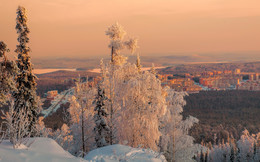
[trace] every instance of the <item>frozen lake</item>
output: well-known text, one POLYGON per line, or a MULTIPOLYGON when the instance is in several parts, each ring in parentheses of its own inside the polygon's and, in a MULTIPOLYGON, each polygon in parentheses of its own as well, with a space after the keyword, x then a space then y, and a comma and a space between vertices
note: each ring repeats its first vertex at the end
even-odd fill
POLYGON ((76 71, 76 69, 35 69, 32 71, 36 74, 42 74, 49 73, 62 70, 69 71, 76 71))

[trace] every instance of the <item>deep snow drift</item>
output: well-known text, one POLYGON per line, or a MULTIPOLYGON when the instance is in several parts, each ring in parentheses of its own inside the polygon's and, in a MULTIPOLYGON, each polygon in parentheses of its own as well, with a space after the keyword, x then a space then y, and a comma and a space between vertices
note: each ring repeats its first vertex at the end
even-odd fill
POLYGON ((66 151, 61 148, 54 140, 47 138, 35 138, 29 140, 26 145, 28 146, 23 145, 19 148, 14 150, 12 144, 8 141, 3 141, 0 145, 0 162, 63 162, 83 162, 84 160, 73 156, 66 151))
POLYGON ((165 161, 165 157, 153 151, 144 149, 139 149, 133 148, 126 146, 120 145, 116 145, 108 146, 91 151, 88 155, 86 155, 85 160, 81 158, 77 158, 73 156, 66 151, 61 148, 54 140, 47 138, 33 138, 28 141, 26 145, 22 145, 17 149, 13 149, 12 144, 8 141, 3 141, 0 145, 0 162, 88 162, 86 161, 95 162, 101 162, 133 161, 140 162, 151 161, 158 162, 165 161))

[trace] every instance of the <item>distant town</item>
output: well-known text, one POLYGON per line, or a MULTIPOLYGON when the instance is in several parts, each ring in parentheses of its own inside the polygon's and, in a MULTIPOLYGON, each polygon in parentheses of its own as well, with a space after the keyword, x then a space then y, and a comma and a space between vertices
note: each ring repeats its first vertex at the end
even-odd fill
MULTIPOLYGON (((180 74, 162 74, 158 73, 157 78, 161 80, 162 87, 168 86, 173 89, 177 91, 185 91, 189 93, 198 93, 199 91, 220 90, 243 90, 256 91, 260 91, 260 84, 259 73, 255 72, 241 72, 241 69, 236 69, 232 71, 231 70, 215 71, 216 70, 210 71, 196 72, 180 74)), ((52 90, 45 93, 44 98, 48 101, 46 106, 50 106, 50 102, 56 98, 60 96, 57 90, 52 90)), ((90 86, 95 86, 99 82, 101 78, 98 74, 96 76, 88 78, 90 86)), ((81 77, 81 79, 84 83, 86 81, 86 77, 81 77)), ((69 82, 73 82, 73 80, 69 79, 69 82)))
POLYGON ((233 71, 228 70, 220 71, 207 71, 199 73, 192 74, 188 73, 186 73, 183 75, 176 76, 173 74, 159 74, 157 75, 158 77, 161 81, 163 86, 169 86, 174 89, 178 91, 186 91, 189 93, 193 93, 198 92, 204 90, 243 90, 260 91, 260 86, 259 73, 241 72, 240 68, 233 71))

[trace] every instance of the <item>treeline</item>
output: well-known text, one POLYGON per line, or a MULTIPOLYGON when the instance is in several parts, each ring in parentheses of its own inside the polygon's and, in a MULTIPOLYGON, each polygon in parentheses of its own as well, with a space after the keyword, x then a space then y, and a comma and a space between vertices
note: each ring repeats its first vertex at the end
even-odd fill
POLYGON ((260 131, 260 123, 259 119, 260 113, 260 91, 242 91, 234 90, 232 91, 201 91, 200 93, 192 94, 185 97, 187 104, 184 108, 184 116, 191 115, 199 119, 200 122, 194 126, 190 133, 196 140, 199 143, 203 141, 206 142, 210 142, 214 143, 214 133, 217 137, 220 140, 224 139, 225 140, 232 136, 236 139, 239 139, 241 132, 246 128, 251 133, 256 133, 260 131))

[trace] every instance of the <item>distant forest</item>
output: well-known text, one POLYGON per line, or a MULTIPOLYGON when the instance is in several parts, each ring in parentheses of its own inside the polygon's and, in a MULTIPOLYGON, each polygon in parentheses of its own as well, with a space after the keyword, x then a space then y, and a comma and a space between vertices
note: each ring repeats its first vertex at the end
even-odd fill
POLYGON ((233 136, 234 138, 238 139, 241 133, 245 128, 249 130, 250 133, 256 133, 260 131, 260 91, 243 91, 234 90, 230 91, 202 91, 199 93, 195 93, 185 97, 187 104, 184 108, 183 116, 186 117, 189 115, 196 117, 200 120, 198 125, 197 123, 191 130, 190 133, 195 139, 197 143, 206 142, 210 142, 214 143, 214 134, 216 134, 219 142, 223 139, 226 141, 228 138, 233 136))

